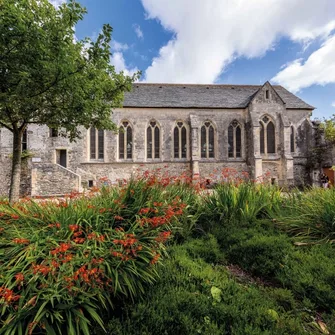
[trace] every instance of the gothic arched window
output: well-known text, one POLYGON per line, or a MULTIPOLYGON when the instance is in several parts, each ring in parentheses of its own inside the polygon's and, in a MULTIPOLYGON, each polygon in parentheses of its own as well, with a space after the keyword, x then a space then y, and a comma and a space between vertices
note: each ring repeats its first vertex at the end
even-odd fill
POLYGON ((90 131, 90 159, 94 160, 95 159, 103 159, 104 157, 104 132, 103 130, 99 130, 91 126, 90 131))
POLYGON ((228 157, 231 158, 240 158, 241 156, 241 148, 242 144, 241 135, 241 127, 239 123, 235 120, 229 125, 228 130, 228 157))
POLYGON ((294 128, 292 125, 290 128, 291 132, 290 133, 290 149, 291 153, 295 152, 295 139, 294 128))
POLYGON ((158 124, 155 120, 151 120, 147 128, 146 140, 147 152, 147 158, 150 159, 155 159, 160 158, 160 129, 158 124))
POLYGON ((211 122, 207 120, 201 128, 201 158, 214 158, 215 152, 214 128, 211 122))
POLYGON ((25 129, 22 134, 22 151, 26 151, 27 149, 28 140, 27 137, 28 139, 27 133, 27 129, 25 129))
POLYGON ((272 122, 268 116, 265 116, 261 119, 260 124, 260 153, 268 154, 271 153, 275 153, 276 151, 275 127, 273 121, 272 122))
POLYGON ((173 132, 174 152, 174 158, 179 159, 187 158, 188 154, 188 142, 187 129, 185 123, 181 121, 177 121, 173 132))
POLYGON ((124 120, 121 124, 119 131, 119 159, 132 159, 133 145, 133 135, 132 128, 129 122, 124 120))

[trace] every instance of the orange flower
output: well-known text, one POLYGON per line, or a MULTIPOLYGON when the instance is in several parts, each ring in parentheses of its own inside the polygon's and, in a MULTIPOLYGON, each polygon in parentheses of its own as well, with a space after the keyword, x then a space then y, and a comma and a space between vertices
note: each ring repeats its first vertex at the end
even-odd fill
POLYGON ((65 253, 68 249, 72 248, 71 247, 70 243, 61 243, 60 246, 52 250, 51 253, 52 255, 56 255, 58 253, 65 253))
POLYGON ((81 244, 85 242, 85 238, 80 238, 78 237, 74 239, 73 242, 79 244, 81 244))
POLYGON ((15 220, 19 219, 20 217, 20 216, 15 214, 11 214, 11 218, 15 220))
POLYGON ((69 229, 73 232, 78 230, 80 227, 79 225, 73 224, 71 225, 69 225, 69 229))
POLYGON ((28 244, 31 242, 27 239, 21 238, 16 238, 12 240, 14 241, 13 242, 17 244, 28 244))
POLYGON ((159 253, 155 253, 155 254, 151 261, 150 260, 150 264, 152 264, 152 265, 157 263, 160 257, 160 254, 159 253))
POLYGON ((18 273, 14 276, 17 282, 21 282, 24 281, 24 275, 22 273, 18 273))
POLYGON ((0 299, 3 298, 6 303, 10 303, 16 301, 20 298, 20 295, 15 295, 13 291, 4 287, 0 287, 0 299))

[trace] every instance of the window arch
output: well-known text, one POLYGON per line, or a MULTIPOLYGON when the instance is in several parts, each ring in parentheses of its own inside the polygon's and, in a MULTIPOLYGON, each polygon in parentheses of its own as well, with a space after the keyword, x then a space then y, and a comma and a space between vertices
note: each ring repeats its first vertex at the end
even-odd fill
POLYGON ((119 129, 119 136, 118 134, 119 140, 119 159, 132 159, 133 155, 133 130, 129 122, 129 121, 126 120, 121 123, 121 125, 119 129))
POLYGON ((290 149, 291 153, 295 152, 295 137, 294 128, 292 125, 290 128, 290 149))
POLYGON ((146 138, 147 156, 148 159, 156 159, 160 158, 160 129, 158 124, 155 120, 151 120, 147 128, 146 138))
POLYGON ((231 158, 240 158, 241 156, 242 139, 241 138, 241 127, 237 120, 235 120, 229 125, 228 130, 228 157, 231 158))
POLYGON ((188 156, 189 138, 186 124, 182 121, 177 121, 173 131, 174 156, 172 156, 176 159, 186 159, 188 156))
POLYGON ((90 158, 91 160, 98 159, 103 159, 104 157, 104 130, 100 130, 93 127, 91 127, 90 130, 90 158))
POLYGON ((213 124, 209 121, 206 121, 201 128, 201 154, 201 158, 214 158, 215 152, 214 128, 213 124))
POLYGON ((261 119, 260 124, 260 153, 267 154, 276 152, 276 144, 275 131, 275 127, 274 122, 267 116, 265 116, 261 119))

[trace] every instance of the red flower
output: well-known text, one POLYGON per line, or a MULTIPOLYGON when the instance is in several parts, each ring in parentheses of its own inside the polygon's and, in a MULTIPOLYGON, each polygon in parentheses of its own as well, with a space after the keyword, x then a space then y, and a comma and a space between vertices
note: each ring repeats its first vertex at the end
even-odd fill
POLYGON ((11 218, 15 220, 19 219, 20 217, 20 216, 15 214, 11 214, 11 218))
POLYGON ((116 219, 114 220, 120 220, 120 221, 124 220, 124 218, 120 216, 116 215, 114 218, 116 219))

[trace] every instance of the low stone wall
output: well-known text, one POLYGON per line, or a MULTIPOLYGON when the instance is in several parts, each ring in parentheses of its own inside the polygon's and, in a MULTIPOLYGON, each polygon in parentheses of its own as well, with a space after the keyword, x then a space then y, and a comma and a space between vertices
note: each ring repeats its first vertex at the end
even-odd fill
POLYGON ((246 173, 250 175, 250 168, 245 161, 233 161, 217 162, 213 161, 213 162, 207 161, 209 162, 199 162, 200 177, 203 178, 215 181, 220 179, 228 174, 228 177, 237 175, 241 177, 246 173))
POLYGON ((32 179, 31 186, 32 184, 31 195, 34 196, 51 196, 68 194, 72 191, 81 191, 81 177, 77 174, 57 164, 47 163, 40 163, 38 164, 33 164, 32 168, 31 179, 32 179))
POLYGON ((172 162, 167 163, 163 162, 129 163, 125 162, 111 163, 88 163, 82 163, 80 169, 76 172, 82 176, 82 186, 87 187, 90 180, 96 185, 97 181, 102 178, 107 178, 111 183, 116 183, 120 180, 126 179, 127 180, 135 176, 141 176, 147 171, 155 171, 159 172, 163 175, 178 176, 186 172, 190 173, 191 169, 190 162, 172 162))

